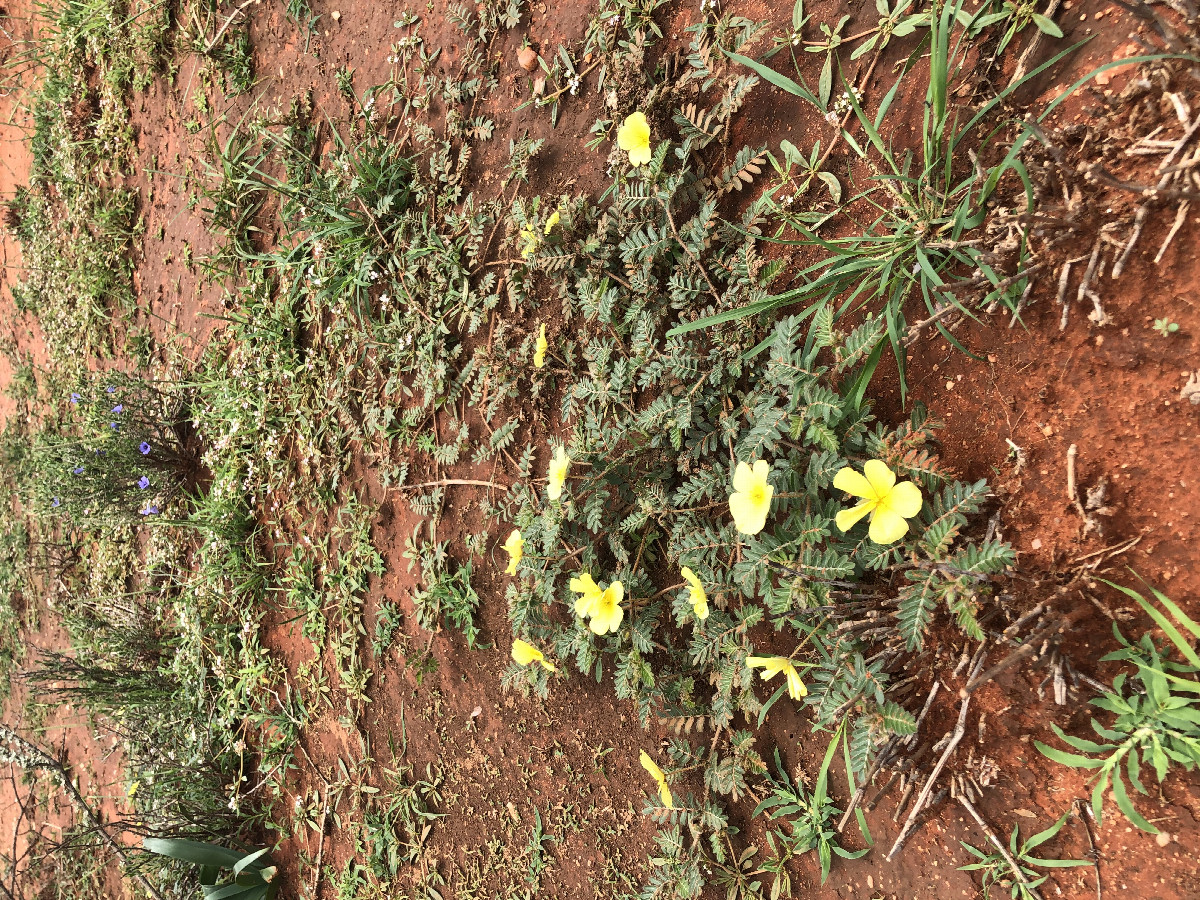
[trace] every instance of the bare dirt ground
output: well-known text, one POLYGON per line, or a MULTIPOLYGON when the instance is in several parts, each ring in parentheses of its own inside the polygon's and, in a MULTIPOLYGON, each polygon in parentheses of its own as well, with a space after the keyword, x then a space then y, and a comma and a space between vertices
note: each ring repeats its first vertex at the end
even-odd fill
MULTIPOLYGON (((1084 591, 1095 598, 1095 612, 1072 629, 1063 647, 1074 667, 1104 681, 1114 670, 1099 658, 1114 647, 1112 617, 1131 633, 1121 596, 1078 572, 1090 555, 1140 539, 1099 569, 1125 581, 1129 565, 1195 615, 1200 613, 1195 549, 1200 530, 1196 440, 1200 408, 1179 397, 1191 371, 1200 368, 1196 213, 1191 211, 1159 263, 1153 260, 1173 223, 1175 206, 1155 210, 1121 278, 1106 273, 1093 284, 1109 323, 1089 322, 1092 300, 1074 301, 1084 264, 1076 263, 1067 294, 1073 301, 1065 329, 1059 327, 1057 263, 1089 252, 1102 224, 1052 251, 1016 327, 999 315, 953 329, 977 360, 930 336, 915 344, 909 372, 913 395, 946 423, 941 451, 952 470, 993 483, 999 528, 1021 555, 1010 589, 1017 608, 1077 602, 1084 591), (1066 492, 1068 448, 1074 445, 1081 491, 1107 478, 1106 515, 1089 534, 1066 492), (1165 338, 1149 326, 1167 316, 1181 327, 1165 338)), ((537 809, 549 839, 540 897, 610 897, 641 883, 656 827, 639 814, 647 787, 637 752, 659 745, 668 732, 640 729, 633 710, 612 699, 612 685, 573 678, 543 702, 502 693, 498 675, 507 659, 508 633, 499 564, 477 566, 484 638, 494 648, 471 652, 455 633, 424 634, 406 617, 410 660, 398 652, 376 663, 366 729, 352 734, 331 715, 305 730, 304 763, 293 777, 296 798, 333 773, 339 758, 361 755, 364 740, 382 766, 389 743, 399 745, 417 773, 434 764, 445 772, 440 819, 429 836, 436 864, 456 890, 454 873, 478 869, 494 897, 511 888, 498 874, 526 855, 537 809), (428 645, 437 671, 419 677, 416 659, 428 645)), ((1049 722, 1081 734, 1088 726, 1084 692, 1060 708, 1037 690, 1045 670, 1026 666, 981 689, 967 728, 971 750, 997 760, 1001 775, 980 806, 1003 834, 1019 821, 1025 834, 1046 826, 1087 789, 1083 775, 1054 764, 1033 750, 1032 739, 1053 742, 1049 722)), ((335 0, 314 5, 321 22, 309 45, 276 5, 254 10, 250 23, 260 103, 282 107, 293 97, 312 90, 317 109, 339 110, 333 72, 348 64, 360 86, 384 81, 397 5, 335 0)), ((800 862, 793 880, 796 896, 917 899, 978 896, 960 839, 982 847, 986 838, 952 804, 941 807, 890 865, 882 857, 897 832, 894 792, 868 818, 877 848, 859 861, 837 861, 824 887, 812 855, 800 862)), ((145 229, 135 277, 141 305, 160 342, 175 334, 199 350, 221 309, 219 292, 181 261, 186 248, 199 260, 210 246, 206 227, 175 174, 136 177, 145 229)), ((1200 792, 1194 775, 1172 775, 1156 792, 1163 806, 1145 805, 1167 840, 1132 829, 1114 812, 1098 836, 1104 896, 1200 899, 1200 792)), ((132 103, 141 168, 200 171, 203 139, 185 126, 194 116, 195 62, 184 56, 173 82, 161 77, 132 103)), ((495 107, 497 147, 526 131, 552 140, 529 192, 593 188, 602 178, 600 159, 581 147, 596 110, 582 101, 568 104, 555 131, 543 114, 495 107)), ((1062 21, 1070 41, 1095 30, 1097 40, 1044 80, 1045 97, 1120 51, 1138 24, 1116 8, 1092 1, 1069 5, 1062 21)), ((544 52, 581 36, 588 3, 535 3, 532 19, 492 48, 503 59, 501 95, 517 105, 529 88, 514 59, 521 33, 544 52)), ((365 498, 382 504, 374 538, 387 560, 387 574, 370 590, 369 611, 390 598, 411 615, 414 584, 401 550, 417 520, 364 475, 365 498)), ((742 118, 739 141, 793 139, 818 126, 764 85, 742 118)), ((1120 96, 1132 74, 1123 71, 1108 84, 1085 91, 1051 121, 1118 134, 1128 113, 1120 96)), ((947 636, 916 661, 922 698, 935 677, 949 689, 930 716, 930 735, 953 726, 957 681, 948 677, 963 647, 947 636)), ((762 749, 777 741, 787 766, 817 770, 824 744, 798 715, 772 714, 762 749)), ((322 839, 311 833, 287 841, 275 856, 283 865, 286 896, 300 896, 295 854, 319 852, 336 869, 353 850, 332 824, 322 839)), ((74 768, 96 767, 93 791, 111 796, 119 780, 87 728, 75 721, 56 743, 74 768)), ((8 198, 28 172, 17 127, 4 127, 0 190, 8 198)), ((1085 899, 1098 895, 1093 867, 1055 873, 1046 895, 1085 899)), ((1127 222, 1141 198, 1113 187, 1091 185, 1090 207, 1127 222)), ((281 614, 267 641, 293 668, 305 660, 298 625, 281 614)), ((1076 819, 1053 845, 1056 856, 1084 858, 1088 837, 1076 819)), ((23 348, 37 348, 38 337, 14 312, 5 289, 0 315, 23 348)), ((1123 157, 1120 177, 1151 182, 1157 158, 1123 157)), ((885 419, 902 414, 895 376, 883 379, 878 409, 885 419)), ((0 840, 12 829, 13 798, 0 784, 0 840)), ((811 6, 814 21, 833 21, 850 7, 832 1, 811 6)), ((672 37, 694 17, 691 6, 679 5, 663 29, 672 37)), ((733 807, 748 837, 761 837, 761 822, 749 825, 752 798, 733 807)), ((783 20, 791 11, 751 1, 742 14, 783 20)), ((5 237, 6 288, 20 254, 5 237)), ((52 646, 63 638, 48 622, 33 643, 52 646)), ((447 505, 467 510, 474 496, 464 488, 447 505)), ((437 34, 441 3, 431 6, 427 41, 437 34)), ((856 849, 862 843, 852 825, 845 842, 856 849)), ((847 785, 837 780, 834 795, 844 805, 847 785)), ((483 186, 490 176, 486 157, 478 162, 483 186)), ((246 106, 242 97, 227 110, 232 119, 246 106)), ((1111 233, 1119 242, 1129 235, 1126 224, 1111 233)), ((0 360, 0 384, 13 377, 0 360)))

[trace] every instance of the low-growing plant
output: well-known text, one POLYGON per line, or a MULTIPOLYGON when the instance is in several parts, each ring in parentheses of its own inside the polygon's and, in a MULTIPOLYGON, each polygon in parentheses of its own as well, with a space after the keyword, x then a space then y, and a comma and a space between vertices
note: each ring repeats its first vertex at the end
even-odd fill
POLYGON ((268 848, 244 853, 213 844, 173 838, 145 838, 142 844, 147 851, 196 867, 197 875, 205 900, 272 900, 278 893, 277 868, 269 863, 268 848), (228 881, 219 881, 223 870, 229 870, 228 881))
POLYGON ((987 852, 964 841, 959 842, 978 861, 958 867, 960 871, 976 871, 981 873, 983 897, 988 900, 994 887, 1008 890, 1013 900, 1037 900, 1041 897, 1036 889, 1046 882, 1048 875, 1037 872, 1038 868, 1065 868, 1092 865, 1089 860, 1047 859, 1033 856, 1031 852, 1058 834, 1072 815, 1070 810, 1048 828, 1024 840, 1020 836, 1019 825, 1014 825, 1009 841, 1008 856, 993 847, 987 852), (1014 870, 1014 863, 1020 870, 1014 870))
POLYGON ((174 385, 159 385, 115 372, 83 382, 69 396, 70 415, 60 433, 42 431, 35 442, 24 472, 27 489, 38 509, 66 516, 75 524, 86 527, 104 523, 133 522, 159 515, 183 488, 188 477, 196 478, 195 451, 189 447, 182 392, 174 385))
MULTIPOLYGON (((834 735, 812 791, 807 791, 799 777, 794 780, 789 777, 777 751, 775 760, 779 778, 767 775, 767 786, 772 793, 755 808, 754 816, 768 811, 772 824, 782 820, 787 829, 775 824, 768 841, 778 861, 774 868, 777 872, 776 879, 788 879, 784 866, 788 858, 817 849, 822 883, 828 878, 833 855, 849 859, 859 858, 870 850, 848 851, 840 845, 833 821, 841 812, 828 795, 828 779, 830 766, 839 744, 839 735, 834 735)), ((784 880, 777 889, 773 886, 773 896, 790 896, 790 880, 784 880)))
POLYGON ((1143 795, 1148 793, 1140 772, 1149 764, 1160 784, 1175 764, 1190 772, 1200 761, 1200 659, 1193 645, 1200 636, 1200 626, 1163 593, 1147 585, 1157 605, 1132 588, 1105 582, 1135 600, 1168 638, 1163 643, 1147 632, 1136 642, 1127 641, 1114 621, 1113 631, 1122 648, 1103 657, 1135 668, 1132 675, 1124 670, 1113 679, 1112 690, 1089 702, 1115 717, 1108 727, 1093 717, 1090 723, 1100 742, 1070 735, 1056 724, 1050 725, 1058 737, 1079 753, 1064 751, 1036 741, 1035 746, 1050 759, 1075 768, 1095 770, 1092 805, 1098 824, 1102 821, 1104 796, 1110 789, 1117 806, 1132 824, 1156 835, 1160 830, 1134 808, 1125 780, 1143 795))

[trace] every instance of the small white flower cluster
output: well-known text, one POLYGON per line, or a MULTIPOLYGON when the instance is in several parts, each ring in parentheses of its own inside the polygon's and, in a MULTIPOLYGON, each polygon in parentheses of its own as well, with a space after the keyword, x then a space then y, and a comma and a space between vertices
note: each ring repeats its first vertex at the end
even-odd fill
POLYGON ((860 92, 852 86, 849 91, 843 91, 840 97, 833 103, 827 118, 831 115, 838 119, 853 108, 851 101, 852 95, 854 103, 861 106, 862 96, 860 92))
POLYGON ((570 96, 576 96, 580 87, 581 81, 580 75, 576 74, 569 80, 568 85, 570 96))

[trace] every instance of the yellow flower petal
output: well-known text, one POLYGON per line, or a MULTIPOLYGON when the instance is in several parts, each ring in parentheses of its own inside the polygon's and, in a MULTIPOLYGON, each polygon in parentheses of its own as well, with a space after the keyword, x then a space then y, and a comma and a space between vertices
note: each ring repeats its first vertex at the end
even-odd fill
POLYGON ((549 481, 547 489, 547 494, 550 500, 558 500, 561 496, 570 462, 564 447, 560 445, 557 449, 556 454, 551 462, 549 470, 549 481))
POLYGON ((648 120, 642 112, 635 112, 626 118, 618 131, 617 141, 618 147, 628 153, 631 165, 638 166, 648 163, 652 156, 650 148, 650 130, 648 120))
POLYGON ((516 575, 517 567, 523 556, 524 539, 518 529, 514 529, 508 537, 502 548, 510 555, 510 561, 508 566, 505 570, 505 574, 510 575, 516 575))
POLYGON ((923 505, 923 498, 919 487, 911 481, 905 481, 896 484, 886 498, 886 504, 888 509, 905 518, 912 518, 919 514, 923 505))
POLYGON ((536 661, 541 662, 544 658, 543 654, 537 648, 526 642, 519 639, 515 639, 512 644, 511 653, 512 657, 519 665, 526 666, 536 661))
POLYGON ((640 754, 640 763, 651 776, 658 786, 660 799, 664 807, 674 809, 673 798, 663 772, 644 750, 640 754))
POLYGON ((665 780, 665 776, 663 771, 652 759, 644 749, 640 754, 640 763, 656 782, 665 780))
POLYGON ((542 323, 539 330, 533 362, 535 367, 540 369, 544 367, 548 345, 546 334, 546 324, 542 323))
POLYGON ((895 474, 881 460, 868 460, 864 465, 864 476, 847 467, 839 471, 834 480, 834 486, 866 500, 854 508, 840 511, 836 517, 836 524, 843 532, 848 531, 868 512, 872 516, 868 536, 878 544, 888 544, 900 539, 909 531, 909 524, 904 520, 918 515, 924 502, 919 487, 911 481, 897 483, 895 474))
POLYGON ((833 483, 834 488, 845 492, 862 499, 871 500, 875 499, 875 494, 870 482, 861 474, 852 468, 847 466, 838 471, 835 476, 833 483))
POLYGON ((739 461, 735 469, 733 481, 734 492, 729 499, 730 511, 739 532, 748 535, 757 534, 765 525, 769 511, 774 488, 767 482, 771 466, 764 460, 759 460, 751 467, 739 461))
POLYGON ((583 617, 589 617, 593 615, 595 605, 601 596, 602 592, 590 574, 585 572, 579 576, 572 578, 569 583, 570 590, 581 595, 575 602, 574 607, 576 615, 583 617))
POLYGON ((624 587, 618 580, 609 585, 595 601, 590 614, 589 628, 598 636, 617 631, 623 619, 623 610, 620 605, 624 595, 624 587))
POLYGON ((807 695, 807 688, 794 666, 789 663, 783 670, 785 674, 789 696, 794 700, 799 700, 807 695))
POLYGON ((896 476, 882 460, 870 459, 864 465, 864 476, 871 486, 874 494, 878 499, 887 495, 892 489, 896 481, 896 476))
POLYGON ((836 526, 843 532, 848 532, 854 525, 875 508, 875 503, 872 501, 867 501, 853 508, 844 510, 838 512, 835 519, 836 526))
POLYGON ((532 225, 526 224, 521 230, 519 235, 520 253, 522 259, 527 260, 534 254, 540 245, 541 241, 536 231, 532 225))
POLYGON ((692 604, 695 615, 698 619, 703 620, 707 618, 708 612, 707 596, 699 579, 689 567, 683 567, 680 572, 689 586, 689 600, 692 604))
POLYGON ((807 695, 807 689, 791 661, 784 657, 747 657, 747 665, 751 668, 762 668, 761 677, 763 681, 769 680, 781 672, 785 675, 787 689, 790 697, 797 700, 807 695))
POLYGON ((908 524, 904 517, 890 509, 879 508, 872 517, 869 530, 869 536, 872 541, 882 545, 892 543, 902 538, 909 530, 908 524))
POLYGON ((549 235, 554 227, 560 223, 560 214, 558 210, 555 210, 548 219, 544 228, 544 234, 549 235))
POLYGON ((663 806, 669 809, 674 809, 673 797, 669 787, 665 780, 659 784, 659 793, 661 802, 663 806))

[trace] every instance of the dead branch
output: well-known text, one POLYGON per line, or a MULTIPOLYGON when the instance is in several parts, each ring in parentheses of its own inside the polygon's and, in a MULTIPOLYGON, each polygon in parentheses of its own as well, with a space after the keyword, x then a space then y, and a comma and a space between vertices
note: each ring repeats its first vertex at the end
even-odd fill
MULTIPOLYGON (((930 773, 901 830, 885 859, 890 863, 911 832, 918 816, 927 803, 932 792, 938 777, 966 732, 966 719, 971 696, 969 692, 962 699, 957 723, 941 756, 930 773)), ((981 643, 968 677, 972 679, 978 674, 986 655, 986 644, 981 643)))
POLYGON ((1070 613, 1044 627, 1032 635, 1017 649, 981 675, 970 678, 967 683, 959 692, 960 698, 965 699, 981 686, 1028 657, 1045 641, 1081 618, 1088 608, 1081 605, 1070 613))
POLYGON ((128 871, 154 900, 163 900, 162 894, 139 872, 128 868, 128 848, 114 839, 91 808, 75 785, 63 764, 44 750, 27 741, 6 725, 0 725, 0 760, 14 763, 26 769, 37 769, 49 772, 80 814, 85 818, 90 826, 123 863, 128 871))

